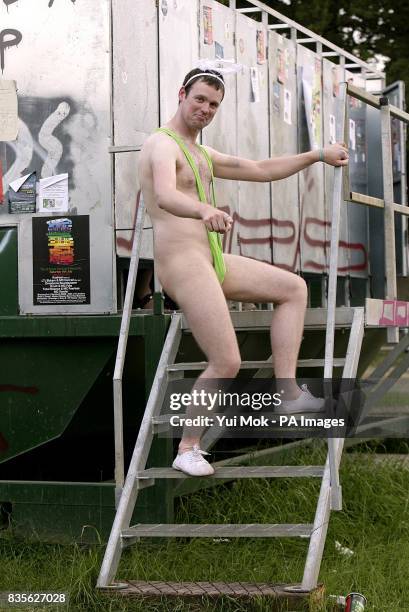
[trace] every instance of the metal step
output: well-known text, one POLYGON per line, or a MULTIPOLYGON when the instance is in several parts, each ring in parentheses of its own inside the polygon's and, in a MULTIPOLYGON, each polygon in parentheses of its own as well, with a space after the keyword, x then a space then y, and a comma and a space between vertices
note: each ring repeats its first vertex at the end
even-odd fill
MULTIPOLYGON (((294 465, 296 466, 229 466, 216 468, 215 475, 203 477, 206 478, 226 478, 230 479, 243 478, 250 478, 307 477, 322 477, 324 472, 324 466, 294 465)), ((189 478, 189 476, 180 471, 170 468, 164 468, 159 467, 146 469, 138 473, 136 479, 180 479, 189 478)))
MULTIPOLYGON (((230 311, 230 314, 234 328, 237 330, 266 330, 270 329, 272 315, 274 311, 260 310, 254 311, 230 311)), ((326 329, 327 321, 327 309, 319 308, 312 308, 306 310, 304 329, 326 329)), ((335 310, 335 328, 346 328, 351 326, 354 312, 354 308, 344 307, 340 307, 335 310)), ((182 320, 182 330, 190 333, 190 327, 184 314, 182 320)))
MULTIPOLYGON (((199 362, 195 362, 177 363, 167 366, 167 372, 192 371, 200 371, 206 369, 208 362, 203 361, 199 362)), ((240 369, 253 369, 268 368, 272 369, 272 364, 271 360, 255 361, 242 361, 241 364, 240 369)), ((310 359, 302 359, 297 361, 297 367, 301 367, 305 368, 312 367, 324 367, 325 359, 310 359)), ((345 363, 345 358, 334 358, 333 363, 335 367, 342 367, 345 363)))
POLYGON ((130 597, 141 596, 153 598, 172 597, 184 597, 191 601, 195 598, 209 597, 216 598, 228 596, 247 601, 253 598, 269 597, 270 610, 282 610, 284 605, 286 609, 295 609, 299 610, 305 609, 305 605, 313 592, 315 602, 324 601, 324 593, 323 584, 312 590, 304 590, 300 584, 240 582, 186 582, 126 580, 117 582, 104 592, 116 597, 130 597))
POLYGON ((121 536, 125 545, 132 544, 135 539, 142 537, 257 537, 300 537, 309 538, 313 529, 313 524, 140 524, 121 531, 121 536))

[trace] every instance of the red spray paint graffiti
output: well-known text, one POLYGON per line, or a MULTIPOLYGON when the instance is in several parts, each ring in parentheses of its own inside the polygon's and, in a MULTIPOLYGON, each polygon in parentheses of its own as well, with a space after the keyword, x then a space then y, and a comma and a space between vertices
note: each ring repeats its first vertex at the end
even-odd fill
MULTIPOLYGON (((277 261, 266 261, 266 262, 291 271, 295 271, 297 258, 300 252, 300 232, 298 233, 295 223, 291 220, 271 218, 253 219, 244 217, 235 212, 231 213, 230 207, 220 207, 220 209, 230 214, 233 219, 232 227, 228 235, 223 235, 223 247, 225 252, 232 253, 234 235, 237 237, 240 255, 244 255, 242 246, 277 244, 296 245, 293 261, 289 264, 277 261), (242 235, 242 230, 264 228, 270 231, 266 237, 247 237, 242 235), (287 236, 274 236, 274 228, 290 230, 287 236)), ((313 217, 305 217, 302 233, 305 244, 320 249, 326 254, 331 242, 325 238, 320 240, 312 236, 312 227, 324 228, 324 234, 326 229, 331 227, 331 222, 313 217)), ((339 240, 339 249, 343 249, 350 253, 361 253, 360 262, 338 267, 338 272, 345 273, 356 271, 366 271, 368 262, 367 251, 364 244, 339 240)), ((131 238, 128 240, 122 237, 117 237, 116 242, 118 247, 131 251, 135 231, 134 227, 131 231, 131 238)), ((318 272, 323 272, 328 269, 328 265, 311 260, 304 261, 304 267, 312 268, 318 272)), ((133 222, 134 226, 139 205, 141 192, 138 191, 133 222)), ((310 189, 312 181, 309 181, 310 189)))

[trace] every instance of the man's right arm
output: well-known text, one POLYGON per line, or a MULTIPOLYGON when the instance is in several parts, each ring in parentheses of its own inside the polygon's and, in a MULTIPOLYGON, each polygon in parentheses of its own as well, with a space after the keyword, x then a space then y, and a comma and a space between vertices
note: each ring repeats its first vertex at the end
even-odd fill
POLYGON ((229 216, 222 211, 218 210, 209 204, 201 202, 178 190, 176 186, 176 160, 177 154, 172 142, 167 142, 161 139, 154 144, 151 153, 151 159, 153 182, 153 192, 156 204, 162 209, 170 213, 180 217, 202 220, 210 231, 216 231, 223 233, 230 229, 229 216))

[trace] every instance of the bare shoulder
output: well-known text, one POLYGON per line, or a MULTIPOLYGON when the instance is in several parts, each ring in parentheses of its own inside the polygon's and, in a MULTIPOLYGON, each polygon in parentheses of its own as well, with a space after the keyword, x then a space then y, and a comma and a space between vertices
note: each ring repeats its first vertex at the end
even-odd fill
POLYGON ((162 132, 153 132, 145 141, 141 150, 141 154, 144 159, 152 159, 158 156, 167 155, 176 155, 178 150, 177 144, 169 136, 162 132))

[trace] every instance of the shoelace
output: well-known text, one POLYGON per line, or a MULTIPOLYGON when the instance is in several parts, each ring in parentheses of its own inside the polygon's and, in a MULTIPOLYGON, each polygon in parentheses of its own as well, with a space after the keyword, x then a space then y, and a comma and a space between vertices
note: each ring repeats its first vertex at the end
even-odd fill
POLYGON ((192 457, 194 461, 200 461, 204 455, 210 455, 210 453, 200 449, 198 445, 194 445, 192 451, 192 457))
POLYGON ((301 390, 306 393, 310 396, 313 397, 311 392, 309 391, 308 386, 307 384, 302 384, 301 386, 301 390))

